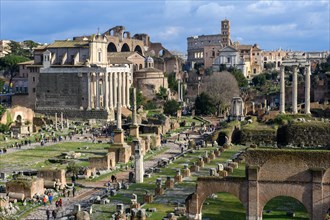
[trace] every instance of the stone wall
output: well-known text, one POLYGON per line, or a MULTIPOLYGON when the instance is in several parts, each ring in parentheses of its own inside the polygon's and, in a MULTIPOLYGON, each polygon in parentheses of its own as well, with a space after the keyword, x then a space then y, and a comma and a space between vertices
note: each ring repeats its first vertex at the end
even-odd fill
POLYGON ((276 143, 276 129, 268 126, 263 126, 265 125, 258 127, 259 126, 253 127, 248 127, 251 125, 246 125, 248 126, 242 126, 242 128, 238 133, 238 143, 245 145, 254 144, 258 144, 256 145, 263 146, 272 145, 276 143))
POLYGON ((65 186, 66 184, 65 170, 63 169, 59 170, 58 169, 54 170, 42 170, 38 171, 37 177, 45 179, 43 180, 46 181, 53 181, 58 180, 60 181, 62 186, 65 186))
POLYGON ((40 178, 34 178, 32 179, 22 179, 12 180, 6 183, 6 192, 9 193, 9 192, 22 193, 25 195, 25 198, 31 198, 36 194, 43 194, 45 189, 44 188, 44 179, 40 178))
POLYGON ((82 102, 84 97, 82 93, 83 88, 82 81, 78 73, 69 73, 71 74, 63 73, 43 73, 39 75, 39 81, 36 92, 37 99, 36 108, 49 108, 80 109, 81 106, 83 106, 82 102))
POLYGON ((312 121, 308 122, 293 122, 287 125, 281 126, 278 130, 277 141, 279 145, 307 146, 310 147, 325 146, 330 148, 330 123, 326 122, 316 121, 312 121))
POLYGON ((106 156, 100 157, 90 157, 89 160, 89 167, 94 167, 98 170, 109 170, 110 168, 114 168, 116 164, 115 153, 116 152, 110 152, 105 155, 106 156))
POLYGON ((35 111, 38 113, 46 114, 54 116, 56 112, 58 114, 58 118, 60 116, 60 112, 63 112, 63 116, 64 118, 75 119, 82 119, 86 120, 91 119, 108 119, 109 115, 109 114, 107 111, 103 110, 93 110, 89 111, 85 110, 79 110, 71 109, 73 110, 66 109, 60 110, 62 111, 50 109, 39 109, 35 111))

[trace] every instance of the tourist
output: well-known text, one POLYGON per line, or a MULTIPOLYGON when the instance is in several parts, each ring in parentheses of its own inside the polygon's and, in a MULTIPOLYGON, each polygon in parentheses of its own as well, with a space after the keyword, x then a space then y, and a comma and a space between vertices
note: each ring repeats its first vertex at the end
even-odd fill
POLYGON ((76 188, 74 186, 72 192, 73 193, 73 197, 75 197, 76 188))
POLYGON ((66 197, 66 188, 64 186, 63 191, 63 197, 66 197))
POLYGON ((71 196, 70 195, 70 190, 67 190, 67 197, 71 196))
POLYGON ((58 199, 55 203, 56 208, 58 208, 59 207, 59 203, 58 199))
POLYGON ((75 186, 76 178, 76 176, 74 174, 71 178, 72 182, 72 185, 75 186))
POLYGON ((50 203, 51 206, 52 202, 53 197, 51 193, 48 194, 48 199, 50 203))
POLYGON ((52 213, 53 218, 56 219, 57 215, 57 210, 53 210, 52 213))
POLYGON ((59 202, 59 206, 61 209, 63 205, 63 201, 62 198, 60 198, 59 202))
POLYGON ((45 195, 43 199, 44 206, 46 206, 47 200, 47 196, 45 195))
POLYGON ((113 175, 112 174, 111 179, 113 183, 117 180, 116 179, 115 175, 113 175))
POLYGON ((51 219, 50 218, 50 210, 48 208, 46 211, 47 220, 51 219))

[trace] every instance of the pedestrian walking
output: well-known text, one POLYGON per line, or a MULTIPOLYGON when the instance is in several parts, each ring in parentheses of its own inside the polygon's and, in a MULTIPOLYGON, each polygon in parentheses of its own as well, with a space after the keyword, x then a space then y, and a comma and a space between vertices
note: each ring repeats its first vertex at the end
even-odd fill
POLYGON ((57 215, 57 210, 53 210, 52 213, 53 218, 56 219, 57 215))
POLYGON ((73 193, 73 197, 75 197, 76 188, 74 186, 72 192, 73 193))
POLYGON ((58 208, 59 207, 59 203, 58 199, 55 203, 56 208, 58 208))
POLYGON ((48 208, 46 211, 47 220, 51 219, 50 218, 50 210, 48 208))
POLYGON ((63 205, 63 201, 62 198, 60 198, 59 202, 59 206, 61 209, 63 205))
POLYGON ((48 199, 50 203, 50 205, 52 205, 52 201, 53 197, 51 193, 48 195, 48 199))
POLYGON ((46 194, 43 199, 44 206, 46 206, 47 200, 46 194))

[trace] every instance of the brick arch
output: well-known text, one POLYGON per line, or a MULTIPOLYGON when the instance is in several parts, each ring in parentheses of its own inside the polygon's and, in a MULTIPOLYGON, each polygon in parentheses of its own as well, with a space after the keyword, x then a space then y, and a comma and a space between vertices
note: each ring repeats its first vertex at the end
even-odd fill
POLYGON ((325 171, 322 182, 325 183, 330 183, 330 168, 329 168, 325 171))
POLYGON ((265 162, 260 168, 259 173, 259 180, 266 181, 271 181, 275 179, 278 181, 297 181, 310 182, 312 178, 309 168, 308 164, 297 156, 289 155, 282 154, 284 155, 279 155, 275 157, 272 157, 265 162))
MULTIPOLYGON (((295 199, 295 200, 300 202, 300 205, 301 203, 304 207, 306 211, 308 211, 305 205, 300 201, 298 199, 291 196, 284 196, 287 197, 291 198, 295 199)), ((281 196, 282 195, 271 198, 269 201, 267 201, 261 211, 261 215, 262 217, 264 207, 265 207, 267 203, 271 201, 271 200, 281 196)), ((308 215, 310 219, 310 212, 308 212, 308 215)))
POLYGON ((259 183, 259 216, 262 216, 263 210, 266 204, 272 199, 279 196, 284 196, 291 197, 297 200, 303 204, 307 211, 310 217, 311 216, 313 203, 312 205, 311 202, 310 195, 311 190, 311 186, 310 185, 295 183, 297 184, 289 183, 280 183, 274 182, 272 183, 269 182, 265 183, 259 183))
POLYGON ((191 197, 189 202, 186 203, 188 211, 195 216, 199 216, 198 219, 201 219, 202 211, 203 204, 208 197, 214 193, 218 193, 225 192, 235 196, 243 205, 246 211, 247 210, 248 202, 246 191, 247 191, 247 182, 241 180, 237 178, 229 178, 221 179, 216 177, 214 178, 208 177, 206 178, 200 177, 197 182, 197 186, 196 193, 191 197))

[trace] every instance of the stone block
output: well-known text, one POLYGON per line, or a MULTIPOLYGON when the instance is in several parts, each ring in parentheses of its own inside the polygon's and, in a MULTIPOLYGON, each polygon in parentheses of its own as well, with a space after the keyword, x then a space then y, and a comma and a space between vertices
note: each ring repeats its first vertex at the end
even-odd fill
POLYGON ((145 194, 147 195, 144 195, 144 203, 152 203, 154 198, 153 199, 153 195, 149 194, 145 194))
POLYGON ((208 157, 203 157, 204 164, 205 163, 210 163, 210 158, 208 157))
POLYGON ((164 190, 162 187, 158 187, 156 188, 155 189, 155 196, 163 195, 165 191, 164 190))
POLYGON ((186 177, 190 177, 191 173, 190 174, 190 169, 188 168, 184 169, 183 170, 183 175, 181 176, 186 177))
POLYGON ((183 177, 182 176, 180 173, 178 176, 177 174, 174 178, 175 182, 178 183, 182 182, 183 177))

